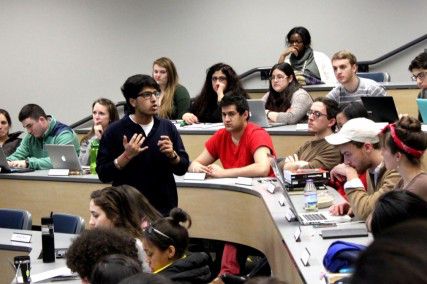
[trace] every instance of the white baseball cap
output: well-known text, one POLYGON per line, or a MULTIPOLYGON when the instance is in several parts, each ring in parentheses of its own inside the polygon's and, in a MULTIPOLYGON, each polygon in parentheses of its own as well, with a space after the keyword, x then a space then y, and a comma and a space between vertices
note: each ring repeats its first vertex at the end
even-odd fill
POLYGON ((346 122, 342 127, 339 132, 325 137, 326 141, 330 144, 335 145, 341 145, 352 141, 364 143, 369 143, 374 144, 379 142, 379 138, 378 136, 380 129, 375 122, 369 119, 365 118, 355 118, 346 122))

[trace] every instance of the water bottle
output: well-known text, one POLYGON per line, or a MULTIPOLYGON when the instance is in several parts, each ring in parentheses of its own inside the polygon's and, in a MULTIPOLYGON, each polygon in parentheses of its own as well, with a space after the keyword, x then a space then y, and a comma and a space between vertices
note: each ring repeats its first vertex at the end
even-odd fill
POLYGON ((96 171, 96 162, 99 146, 99 141, 98 139, 94 139, 91 144, 90 149, 90 154, 89 158, 90 162, 90 173, 93 174, 97 174, 96 171))
POLYGON ((306 184, 304 188, 305 208, 306 211, 317 211, 317 190, 315 185, 314 184, 312 179, 307 179, 306 182, 306 184))
POLYGON ((53 218, 51 217, 42 217, 41 219, 41 223, 42 245, 42 258, 45 263, 55 262, 55 254, 54 235, 54 231, 53 218))

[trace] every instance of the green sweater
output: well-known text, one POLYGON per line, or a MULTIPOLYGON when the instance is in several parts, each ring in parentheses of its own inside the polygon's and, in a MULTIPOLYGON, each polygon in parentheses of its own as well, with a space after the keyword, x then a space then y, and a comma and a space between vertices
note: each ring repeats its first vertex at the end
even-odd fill
POLYGON ((7 157, 8 160, 28 160, 29 164, 29 168, 37 170, 53 168, 44 144, 73 144, 78 155, 80 151, 79 142, 77 136, 71 128, 57 121, 53 117, 49 117, 49 126, 47 130, 41 138, 37 138, 32 135, 27 133, 23 139, 20 145, 13 154, 7 157))
POLYGON ((190 96, 187 90, 184 86, 180 85, 178 85, 175 91, 173 101, 173 110, 170 119, 181 119, 184 113, 188 112, 189 111, 190 103, 190 96))

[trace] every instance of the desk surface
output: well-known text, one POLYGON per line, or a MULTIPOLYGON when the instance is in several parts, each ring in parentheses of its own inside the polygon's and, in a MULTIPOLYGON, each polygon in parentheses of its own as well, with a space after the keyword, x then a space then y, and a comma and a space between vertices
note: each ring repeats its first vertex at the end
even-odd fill
MULTIPOLYGON (((193 225, 190 230, 190 236, 223 240, 240 243, 251 246, 263 252, 267 257, 275 276, 291 283, 325 283, 319 279, 321 272, 325 271, 322 264, 323 257, 328 247, 334 240, 323 240, 319 235, 320 229, 315 229, 311 226, 302 226, 301 242, 295 242, 293 235, 299 224, 294 222, 289 223, 285 218, 286 209, 278 204, 281 193, 276 192, 272 194, 266 191, 263 184, 253 178, 253 186, 245 186, 236 184, 236 179, 210 179, 203 181, 193 181, 185 180, 181 177, 176 177, 179 197, 179 206, 188 211, 193 220, 193 225), (304 266, 299 259, 306 248, 310 251, 311 256, 308 267, 304 266)), ((45 215, 44 211, 57 210, 48 207, 54 204, 70 208, 63 211, 87 217, 89 196, 93 187, 99 188, 103 186, 94 176, 70 177, 48 177, 45 170, 30 173, 0 175, 0 207, 16 207, 20 205, 34 213, 38 210, 45 215), (13 195, 20 195, 18 203, 13 203, 13 195), (39 203, 46 204, 42 211, 38 207, 39 203), (79 206, 74 203, 70 201, 70 195, 79 206)), ((347 239, 351 241, 367 244, 372 238, 347 239)), ((353 226, 363 226, 362 223, 353 226)))
MULTIPOLYGON (((28 255, 28 251, 27 253, 18 250, 15 254, 8 256, 2 254, 8 245, 10 251, 15 251, 16 245, 12 244, 11 239, 13 233, 19 233, 30 234, 32 235, 31 242, 29 245, 31 250, 29 254, 31 261, 31 275, 34 275, 51 270, 66 267, 65 259, 58 259, 53 263, 45 263, 37 257, 41 254, 41 232, 39 231, 13 230, 0 228, 0 244, 3 248, 0 252, 1 257, 0 260, 1 261, 0 265, 2 268, 2 279, 7 280, 2 283, 15 283, 14 274, 11 266, 8 262, 13 262, 13 256, 18 255, 28 255)), ((68 248, 72 240, 77 235, 67 234, 55 233, 55 248, 68 248)), ((77 278, 73 280, 67 280, 66 283, 81 283, 80 279, 77 278)), ((51 282, 42 282, 46 284, 51 282)), ((57 283, 56 281, 51 283, 57 283)))

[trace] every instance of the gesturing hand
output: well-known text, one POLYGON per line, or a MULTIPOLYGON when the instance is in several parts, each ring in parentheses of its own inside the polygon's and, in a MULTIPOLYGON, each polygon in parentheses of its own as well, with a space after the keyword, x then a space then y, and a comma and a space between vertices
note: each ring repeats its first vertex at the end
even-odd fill
POLYGON ((137 134, 135 133, 130 140, 129 142, 128 139, 124 134, 123 139, 123 146, 125 150, 124 154, 125 154, 127 158, 131 159, 147 149, 148 149, 148 145, 141 148, 141 146, 145 140, 145 137, 141 134, 137 134))
POLYGON ((161 135, 163 136, 160 136, 160 140, 158 142, 159 150, 169 158, 171 159, 172 158, 176 155, 173 148, 173 144, 169 137, 165 135, 161 135))

